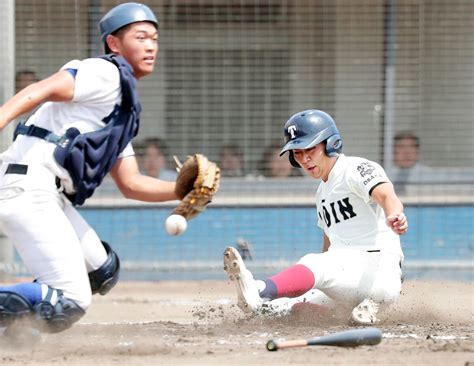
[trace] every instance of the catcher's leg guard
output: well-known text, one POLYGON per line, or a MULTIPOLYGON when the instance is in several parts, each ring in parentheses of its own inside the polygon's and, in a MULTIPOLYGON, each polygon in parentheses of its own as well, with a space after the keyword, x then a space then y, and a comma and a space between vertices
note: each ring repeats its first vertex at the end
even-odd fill
POLYGON ((119 279, 120 266, 120 262, 118 256, 106 242, 102 241, 102 243, 107 253, 107 258, 103 265, 97 269, 89 273, 89 277, 91 288, 93 294, 99 293, 102 295, 106 294, 115 286, 119 279))
POLYGON ((49 333, 55 333, 60 332, 69 328, 85 314, 85 311, 74 301, 63 296, 62 295, 54 305, 48 301, 43 300, 34 306, 35 323, 37 324, 39 330, 49 333))
POLYGON ((33 327, 43 332, 54 333, 62 331, 68 328, 85 314, 85 311, 81 308, 72 300, 60 295, 58 300, 54 305, 46 299, 32 306, 30 302, 20 294, 5 291, 0 293, 0 326, 5 327, 11 327, 15 321, 26 321, 33 327))
POLYGON ((33 314, 33 308, 29 301, 21 295, 13 292, 5 291, 0 293, 0 326, 7 327, 16 320, 23 319, 27 318, 33 314))

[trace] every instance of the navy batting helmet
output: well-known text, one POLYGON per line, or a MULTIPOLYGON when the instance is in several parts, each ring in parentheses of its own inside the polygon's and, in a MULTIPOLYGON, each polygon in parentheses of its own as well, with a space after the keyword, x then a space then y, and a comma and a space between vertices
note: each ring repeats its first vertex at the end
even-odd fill
POLYGON ((280 152, 280 156, 289 150, 289 159, 291 164, 295 167, 300 167, 293 154, 293 149, 308 149, 313 147, 322 142, 326 141, 326 154, 330 157, 336 156, 342 151, 343 142, 335 123, 332 117, 328 114, 319 110, 306 110, 295 114, 285 123, 284 130, 286 144, 280 152))
POLYGON ((99 28, 101 35, 101 39, 104 43, 107 52, 106 40, 107 36, 132 23, 144 21, 153 23, 158 30, 159 24, 157 18, 149 7, 143 4, 131 2, 129 3, 124 3, 113 8, 103 16, 99 23, 99 28))

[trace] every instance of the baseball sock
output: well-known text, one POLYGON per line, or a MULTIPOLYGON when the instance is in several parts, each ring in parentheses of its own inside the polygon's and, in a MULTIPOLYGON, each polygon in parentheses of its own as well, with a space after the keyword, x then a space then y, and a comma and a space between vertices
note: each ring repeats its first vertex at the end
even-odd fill
POLYGON ((42 300, 42 285, 36 282, 32 282, 30 283, 23 283, 7 286, 1 286, 0 291, 5 291, 12 292, 18 294, 22 296, 26 299, 34 306, 38 302, 42 300))
POLYGON ((22 296, 30 302, 32 306, 33 306, 43 300, 52 303, 53 305, 57 302, 59 297, 62 295, 62 291, 56 290, 51 288, 45 284, 41 284, 37 282, 33 282, 29 283, 21 283, 13 285, 5 286, 0 286, 0 291, 12 292, 18 294, 22 296))
POLYGON ((260 293, 260 297, 266 299, 274 299, 282 297, 297 297, 302 295, 313 288, 315 281, 313 272, 307 267, 301 264, 296 264, 265 280, 264 279, 265 287, 260 293))

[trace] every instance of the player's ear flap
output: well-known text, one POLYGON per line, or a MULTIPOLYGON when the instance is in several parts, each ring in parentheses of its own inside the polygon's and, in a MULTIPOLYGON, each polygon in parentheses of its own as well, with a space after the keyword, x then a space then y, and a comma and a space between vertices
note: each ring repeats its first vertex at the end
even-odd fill
POLYGON ((338 134, 334 134, 327 139, 326 144, 326 152, 327 156, 332 157, 336 156, 341 152, 342 148, 342 144, 343 144, 341 136, 338 134))

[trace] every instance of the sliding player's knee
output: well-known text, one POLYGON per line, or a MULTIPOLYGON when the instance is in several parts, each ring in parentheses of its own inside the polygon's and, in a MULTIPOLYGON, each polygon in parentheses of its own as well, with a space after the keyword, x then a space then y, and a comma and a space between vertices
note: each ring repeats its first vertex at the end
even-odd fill
POLYGON ((312 270, 314 266, 318 263, 318 259, 320 255, 320 254, 311 253, 303 256, 297 263, 305 266, 311 270, 312 270))
POLYGON ((115 286, 119 279, 120 266, 120 262, 118 256, 106 242, 102 242, 107 253, 107 258, 105 262, 97 269, 89 273, 89 277, 91 288, 93 294, 99 293, 102 295, 106 294, 115 286))
POLYGON ((327 261, 327 257, 325 257, 325 253, 311 253, 303 256, 297 263, 304 266, 310 270, 313 274, 315 279, 315 286, 320 286, 321 282, 324 277, 324 274, 328 265, 327 261))

